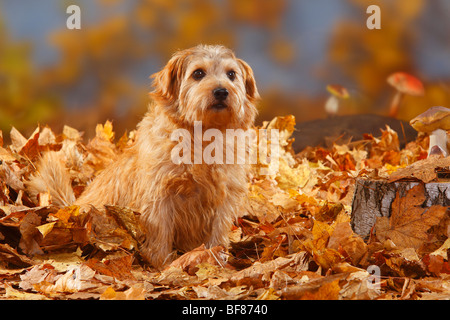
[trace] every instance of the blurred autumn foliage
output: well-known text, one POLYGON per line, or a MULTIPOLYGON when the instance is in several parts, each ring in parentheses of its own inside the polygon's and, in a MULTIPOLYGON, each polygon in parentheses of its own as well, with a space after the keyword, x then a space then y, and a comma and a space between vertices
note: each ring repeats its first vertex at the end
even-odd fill
MULTIPOLYGON (((433 105, 450 105, 450 73, 444 77, 428 76, 426 71, 419 67, 417 50, 423 43, 425 37, 441 44, 440 49, 449 52, 449 34, 438 30, 448 30, 443 1, 406 0, 388 1, 347 0, 338 2, 345 10, 337 13, 324 41, 323 61, 309 66, 304 53, 310 44, 301 37, 308 32, 314 36, 317 29, 305 29, 309 25, 291 22, 306 17, 309 1, 238 0, 220 1, 198 0, 192 1, 180 0, 168 1, 158 0, 136 1, 108 0, 84 1, 71 1, 80 6, 82 14, 82 30, 68 30, 64 23, 47 34, 47 45, 58 52, 57 58, 48 65, 38 65, 34 58, 36 44, 31 37, 17 40, 5 22, 12 19, 6 10, 0 12, 0 129, 7 135, 12 125, 29 135, 37 123, 48 124, 59 132, 64 123, 85 131, 90 138, 96 123, 113 120, 119 133, 132 129, 147 108, 150 80, 146 78, 160 69, 175 50, 192 46, 200 43, 223 44, 232 48, 254 68, 263 99, 260 108, 260 121, 277 115, 294 114, 299 121, 325 117, 326 84, 339 83, 349 88, 351 97, 341 105, 340 114, 368 112, 386 114, 394 91, 386 82, 387 75, 395 71, 405 71, 415 75, 424 81, 426 93, 423 97, 405 97, 399 117, 408 120, 433 105), (371 4, 379 5, 382 13, 381 30, 366 29, 366 7, 371 4), (275 85, 280 79, 280 73, 272 74, 274 68, 286 73, 286 81, 292 78, 290 89, 275 85), (294 77, 300 73, 319 90, 310 93, 303 79, 294 77), (252 39, 253 33, 261 37, 252 39)), ((324 25, 331 2, 322 0, 324 15, 315 17, 318 26, 324 25)), ((54 3, 60 12, 60 20, 65 22, 67 2, 54 3)), ((422 61, 424 52, 431 52, 434 47, 422 49, 422 61)))
MULTIPOLYGON (((365 21, 341 21, 333 32, 330 43, 330 49, 328 53, 330 65, 342 79, 349 78, 358 85, 358 90, 364 93, 371 102, 365 106, 358 105, 359 110, 370 111, 377 109, 386 112, 387 108, 386 100, 392 97, 392 91, 385 82, 389 74, 401 70, 418 75, 426 84, 426 95, 422 97, 407 97, 404 102, 405 107, 401 112, 400 116, 408 121, 423 110, 435 105, 448 105, 450 101, 449 74, 446 81, 428 81, 415 64, 415 57, 419 36, 417 30, 414 26, 421 18, 426 8, 426 2, 421 0, 403 1, 376 1, 352 0, 351 2, 363 13, 369 3, 379 5, 382 13, 382 29, 375 31, 359 27, 365 21)), ((443 36, 442 41, 450 45, 448 36, 443 36)))
POLYGON ((55 115, 55 111, 60 110, 60 103, 57 96, 53 93, 48 84, 41 83, 41 73, 33 68, 30 57, 31 53, 31 49, 30 45, 24 42, 17 42, 10 38, 5 27, 0 21, 0 129, 9 132, 12 124, 18 123, 21 129, 34 126, 38 122, 43 122, 51 120, 55 115))

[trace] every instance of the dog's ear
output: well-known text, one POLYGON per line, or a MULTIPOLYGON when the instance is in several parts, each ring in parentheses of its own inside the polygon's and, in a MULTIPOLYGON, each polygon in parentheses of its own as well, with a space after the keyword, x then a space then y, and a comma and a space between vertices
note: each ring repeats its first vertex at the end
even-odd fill
POLYGON ((153 81, 152 85, 155 89, 149 94, 153 99, 160 103, 166 103, 171 104, 178 100, 179 91, 181 82, 184 72, 184 62, 187 56, 185 52, 181 51, 173 55, 173 56, 162 70, 152 75, 153 81))
POLYGON ((260 96, 256 86, 256 80, 255 82, 253 71, 249 65, 244 61, 240 59, 237 59, 243 73, 247 97, 252 104, 256 100, 260 99, 260 96))

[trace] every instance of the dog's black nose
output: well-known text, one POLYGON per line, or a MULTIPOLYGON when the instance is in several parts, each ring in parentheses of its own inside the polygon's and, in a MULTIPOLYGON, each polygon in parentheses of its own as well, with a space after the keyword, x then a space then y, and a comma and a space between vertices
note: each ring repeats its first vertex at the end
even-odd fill
POLYGON ((217 88, 213 90, 214 97, 218 100, 222 101, 226 99, 228 95, 228 90, 224 88, 217 88))

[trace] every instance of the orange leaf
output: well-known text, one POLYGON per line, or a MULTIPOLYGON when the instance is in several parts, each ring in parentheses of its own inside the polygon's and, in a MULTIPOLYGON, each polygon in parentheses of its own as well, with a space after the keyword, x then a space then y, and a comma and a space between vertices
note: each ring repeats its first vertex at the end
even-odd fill
POLYGON ((191 251, 186 253, 179 258, 175 260, 171 263, 169 267, 178 267, 182 269, 191 275, 194 275, 197 270, 198 270, 197 265, 205 262, 214 265, 224 266, 225 262, 222 255, 224 248, 220 246, 218 246, 211 248, 205 248, 204 244, 199 247, 194 249, 191 251))
POLYGON ((58 219, 58 221, 65 225, 65 226, 70 227, 69 222, 70 217, 73 216, 77 216, 79 213, 79 207, 75 205, 74 205, 62 208, 55 213, 53 214, 49 214, 49 217, 53 217, 58 219))
POLYGON ((438 225, 441 220, 448 211, 446 207, 435 205, 428 208, 423 208, 422 205, 426 198, 424 184, 420 184, 407 191, 406 196, 401 197, 398 192, 392 204, 392 213, 390 218, 386 217, 378 217, 375 226, 375 232, 379 240, 383 242, 387 239, 391 239, 399 248, 413 248, 418 249, 424 242, 428 240, 428 236, 427 231, 433 226, 438 225))
POLYGON ((113 277, 119 280, 130 280, 128 279, 134 280, 134 277, 131 272, 131 267, 133 260, 133 255, 129 255, 118 258, 107 260, 104 263, 94 258, 89 260, 84 264, 92 269, 102 274, 113 277))
POLYGON ((337 300, 339 297, 339 292, 341 289, 339 285, 339 279, 337 279, 329 283, 326 283, 319 287, 317 291, 313 292, 307 292, 302 296, 300 300, 337 300))
POLYGON ((102 124, 97 124, 96 129, 96 136, 99 138, 106 140, 110 142, 114 139, 114 133, 112 124, 108 119, 103 126, 102 124))
POLYGON ((437 174, 436 169, 441 168, 450 167, 450 157, 443 158, 438 156, 431 156, 426 159, 417 161, 410 165, 404 168, 401 168, 394 172, 389 178, 389 182, 399 181, 400 179, 409 178, 409 179, 414 178, 420 180, 425 183, 431 182, 433 180, 437 178, 437 174))

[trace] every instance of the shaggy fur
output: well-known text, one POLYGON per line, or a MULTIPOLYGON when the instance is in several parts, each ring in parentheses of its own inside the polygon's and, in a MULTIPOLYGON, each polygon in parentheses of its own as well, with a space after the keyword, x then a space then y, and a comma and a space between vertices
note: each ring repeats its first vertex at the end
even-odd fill
MULTIPOLYGON (((142 256, 153 266, 159 267, 167 263, 173 249, 188 251, 204 243, 209 247, 227 244, 229 231, 233 220, 241 206, 247 190, 247 166, 236 164, 176 164, 171 160, 171 151, 179 142, 170 140, 173 130, 182 128, 190 131, 193 142, 194 121, 202 121, 203 132, 211 127, 220 130, 225 137, 226 129, 248 129, 252 127, 256 113, 255 102, 259 97, 251 68, 243 61, 236 58, 232 51, 221 46, 200 46, 175 53, 163 70, 152 76, 154 91, 150 93, 154 103, 149 107, 149 111, 138 125, 136 142, 123 153, 117 161, 108 167, 91 182, 75 204, 89 204, 101 209, 106 204, 128 206, 141 213, 141 221, 145 229, 145 240, 140 248, 142 256), (226 108, 213 108, 219 102, 213 91, 218 88, 226 88, 229 94, 222 102, 226 108), (197 80, 194 74, 196 70, 203 70, 204 77, 197 80), (230 76, 230 71, 235 71, 235 78, 230 76)), ((56 204, 66 205, 74 199, 67 174, 61 164, 50 156, 45 156, 38 167, 40 175, 31 179, 29 186, 30 193, 35 195, 44 191, 50 191, 56 204)), ((209 142, 202 142, 203 150, 209 142)))

